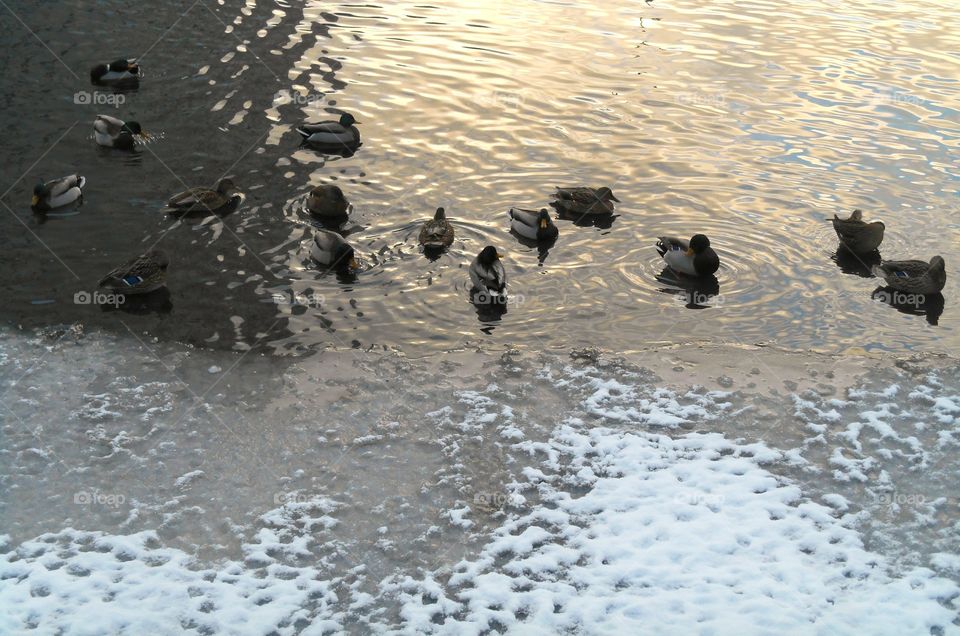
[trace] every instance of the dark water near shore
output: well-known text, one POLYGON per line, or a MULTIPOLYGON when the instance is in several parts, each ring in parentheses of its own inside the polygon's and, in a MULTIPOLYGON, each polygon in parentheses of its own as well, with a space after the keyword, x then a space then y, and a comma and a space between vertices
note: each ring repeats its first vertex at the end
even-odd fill
POLYGON ((719 2, 514 3, 354 4, 222 0, 217 3, 166 2, 145 8, 122 2, 11 3, 0 13, 3 111, 0 247, 3 321, 32 327, 74 321, 146 337, 231 349, 263 348, 287 354, 327 347, 398 347, 415 354, 484 341, 536 349, 562 349, 587 344, 625 351, 678 341, 759 342, 827 351, 884 350, 957 351, 958 337, 956 246, 960 241, 958 181, 960 21, 945 3, 719 2), (826 217, 856 208, 887 223, 884 257, 926 259, 939 252, 948 262, 943 313, 935 318, 903 314, 870 298, 877 280, 846 273, 831 259, 837 243, 826 217), (554 184, 609 185, 623 202, 609 227, 579 227, 560 221, 560 239, 543 260, 506 231, 509 206, 543 207, 554 184), (336 181, 356 208, 346 230, 364 265, 353 281, 316 271, 303 248, 311 223, 299 210, 309 186, 336 181), (653 243, 657 235, 707 232, 723 259, 718 296, 697 312, 666 291, 653 243), (168 295, 135 314, 72 302, 114 265, 154 244, 172 255, 168 295), (498 322, 482 322, 467 299, 468 261, 487 242, 504 249, 515 302, 498 322), (171 193, 230 174, 247 196, 241 208, 225 218, 179 222, 158 211, 171 193), (360 119, 365 144, 352 158, 330 157, 300 147, 294 125, 340 107, 360 119), (122 55, 141 55, 146 78, 120 105, 75 103, 75 92, 90 91, 88 67, 122 55), (27 207, 34 182, 76 172, 89 178, 84 203, 73 216, 38 218, 27 207), (139 121, 158 138, 134 155, 102 151, 93 144, 90 124, 99 111, 139 121), (456 223, 458 239, 448 254, 430 263, 416 247, 417 225, 442 204, 456 223))

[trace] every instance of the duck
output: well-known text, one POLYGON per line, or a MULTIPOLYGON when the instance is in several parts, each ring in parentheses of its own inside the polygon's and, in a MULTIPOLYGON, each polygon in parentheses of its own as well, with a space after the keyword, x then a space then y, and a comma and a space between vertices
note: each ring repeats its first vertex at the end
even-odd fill
POLYGON ((295 129, 302 136, 305 143, 353 150, 361 145, 360 134, 356 124, 360 123, 350 113, 342 113, 338 121, 326 121, 318 123, 304 123, 295 129))
POLYGON ((501 261, 502 256, 493 245, 488 245, 481 250, 469 267, 469 274, 475 290, 482 295, 489 295, 491 300, 504 298, 506 291, 507 280, 505 270, 501 261))
POLYGON ((619 202, 609 187, 604 186, 599 188, 581 187, 575 187, 567 188, 557 187, 554 194, 556 206, 560 212, 577 215, 593 215, 612 214, 614 210, 613 202, 619 202))
POLYGON ((340 187, 336 185, 324 184, 312 188, 307 199, 306 208, 312 215, 320 217, 342 217, 348 215, 349 203, 340 187))
POLYGON ((884 261, 872 268, 874 275, 884 280, 889 287, 895 290, 912 294, 936 294, 942 291, 946 283, 945 263, 943 258, 938 255, 930 259, 929 263, 920 260, 884 261))
POLYGON ((842 246, 852 253, 861 254, 867 254, 876 250, 882 242, 884 235, 885 227, 884 223, 877 221, 869 223, 862 220, 862 210, 855 209, 847 219, 841 219, 835 214, 832 220, 833 225, 842 246))
POLYGON ((543 208, 538 211, 519 208, 511 208, 508 212, 511 222, 511 229, 522 237, 531 240, 541 242, 547 242, 555 240, 558 236, 559 230, 553 222, 547 209, 543 208))
POLYGON ((438 207, 432 220, 426 221, 421 228, 419 236, 419 243, 426 249, 441 249, 449 246, 453 243, 455 235, 454 227, 446 217, 444 207, 438 207))
POLYGON ((127 150, 133 150, 137 136, 142 139, 149 137, 138 122, 132 121, 127 122, 111 116, 102 114, 97 116, 94 125, 96 143, 101 146, 127 150))
POLYGON ((121 58, 113 62, 105 64, 99 64, 91 69, 90 74, 92 83, 100 85, 109 84, 116 84, 138 80, 142 75, 140 68, 135 59, 129 59, 121 58))
POLYGON ((718 270, 720 262, 718 256, 711 247, 708 237, 702 234, 696 234, 688 241, 681 239, 667 236, 659 237, 656 248, 660 255, 668 266, 677 273, 695 277, 707 277, 712 275, 718 270))
POLYGON ((61 178, 39 183, 34 187, 31 206, 35 212, 44 212, 70 204, 82 199, 82 190, 86 182, 85 177, 77 175, 70 175, 61 178))
POLYGON ((329 230, 315 229, 311 246, 311 257, 320 264, 339 271, 355 270, 358 266, 355 256, 354 250, 340 234, 329 230))
POLYGON ((181 215, 200 213, 209 214, 217 214, 224 211, 239 200, 240 196, 233 181, 228 178, 221 178, 216 185, 216 190, 204 187, 194 187, 179 193, 170 198, 167 203, 167 211, 172 214, 181 215))
POLYGON ((165 253, 159 250, 152 249, 147 252, 130 260, 111 271, 99 281, 98 286, 105 288, 113 292, 126 295, 145 294, 165 286, 167 269, 169 264, 169 259, 165 253))

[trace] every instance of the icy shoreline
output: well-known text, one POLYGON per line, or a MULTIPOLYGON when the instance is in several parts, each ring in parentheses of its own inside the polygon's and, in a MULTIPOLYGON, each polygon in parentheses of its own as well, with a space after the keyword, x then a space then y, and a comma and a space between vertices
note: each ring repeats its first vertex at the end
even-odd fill
POLYGON ((960 592, 956 448, 960 443, 960 365, 948 358, 856 359, 691 346, 655 350, 640 360, 620 360, 595 352, 576 352, 568 358, 520 353, 461 352, 427 360, 343 352, 281 367, 271 359, 251 358, 221 380, 211 368, 231 369, 230 356, 161 346, 149 352, 100 334, 52 342, 7 333, 1 343, 8 443, 3 454, 5 554, 0 557, 1 632, 36 627, 40 633, 328 633, 332 632, 479 633, 489 628, 530 633, 682 630, 697 633, 958 633, 956 599, 960 592), (102 498, 77 503, 77 491, 102 498))

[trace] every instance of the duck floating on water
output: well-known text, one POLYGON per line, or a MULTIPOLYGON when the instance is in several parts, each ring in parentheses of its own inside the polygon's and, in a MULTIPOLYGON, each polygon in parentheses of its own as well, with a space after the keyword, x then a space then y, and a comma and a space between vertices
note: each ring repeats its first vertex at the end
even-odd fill
POLYGON ((223 212, 239 201, 240 196, 233 181, 228 178, 223 178, 218 181, 215 189, 204 187, 195 187, 179 193, 170 198, 167 203, 167 212, 176 215, 199 214, 218 214, 223 212))
POLYGON ((31 206, 35 212, 44 212, 71 204, 82 199, 82 189, 87 181, 83 176, 75 175, 70 175, 61 178, 39 183, 34 187, 31 206))
POLYGON ((421 229, 419 236, 419 243, 426 249, 439 250, 449 246, 453 243, 455 235, 454 227, 446 217, 444 207, 438 207, 435 213, 434 218, 425 222, 421 229))
POLYGON ((166 254, 159 250, 153 249, 136 257, 111 271, 99 281, 98 286, 123 295, 144 294, 157 290, 166 284, 166 276, 169 260, 166 254))
POLYGON ((295 129, 303 137, 303 141, 309 144, 333 149, 353 151, 361 145, 360 134, 356 124, 360 123, 350 113, 343 113, 337 121, 326 121, 318 123, 304 123, 295 129))
POLYGON ((719 268, 719 257, 711 247, 709 239, 704 234, 696 234, 688 241, 674 237, 664 236, 659 238, 655 248, 668 266, 677 273, 697 277, 705 277, 713 275, 719 268))
POLYGON ((102 85, 114 85, 128 83, 136 83, 142 76, 142 72, 135 59, 130 59, 122 58, 107 64, 100 64, 92 68, 90 72, 91 80, 93 84, 102 85))
POLYGON ((877 221, 869 223, 862 220, 862 210, 855 209, 848 219, 842 219, 835 215, 832 220, 833 225, 842 246, 851 252, 858 254, 865 254, 875 251, 883 241, 885 227, 884 223, 877 221))
POLYGON ((474 302, 486 302, 501 303, 506 300, 506 291, 507 279, 504 267, 500 260, 502 256, 493 245, 485 246, 471 264, 469 270, 470 277, 476 292, 473 296, 474 302))
POLYGON ((136 143, 137 139, 145 139, 149 137, 137 121, 124 122, 123 120, 107 115, 98 115, 94 123, 95 138, 97 145, 124 150, 132 150, 136 143))
POLYGON ((619 202, 609 187, 604 186, 599 188, 581 187, 562 188, 557 186, 554 196, 554 203, 559 211, 571 215, 608 215, 614 212, 613 202, 619 202))
POLYGON ((348 215, 349 203, 342 190, 338 185, 324 184, 312 188, 308 196, 306 206, 311 215, 318 217, 343 217, 348 215))
POLYGON ((926 262, 920 260, 884 261, 872 268, 874 275, 884 280, 887 285, 894 290, 910 294, 936 294, 942 291, 946 283, 945 261, 939 254, 926 262))
POLYGON ((519 208, 512 208, 508 211, 508 215, 511 220, 511 229, 522 237, 532 241, 543 242, 553 241, 558 237, 559 231, 556 225, 551 218, 547 209, 542 207, 539 211, 519 208))
POLYGON ((338 271, 349 271, 358 268, 354 250, 340 234, 332 231, 321 229, 315 229, 311 246, 311 256, 319 264, 338 271))

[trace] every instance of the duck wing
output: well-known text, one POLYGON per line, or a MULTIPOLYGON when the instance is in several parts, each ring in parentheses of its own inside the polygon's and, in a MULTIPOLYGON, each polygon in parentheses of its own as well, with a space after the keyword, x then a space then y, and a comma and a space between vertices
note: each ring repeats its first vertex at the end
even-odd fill
POLYGON ((122 291, 135 292, 141 292, 150 291, 159 287, 165 282, 166 265, 157 260, 152 252, 137 257, 112 270, 98 282, 98 286, 122 291))
POLYGON ((66 193, 70 190, 75 187, 82 189, 85 185, 85 178, 78 175, 71 175, 48 182, 46 185, 49 190, 51 199, 56 198, 66 193))
POLYGON ((658 241, 656 247, 661 257, 664 257, 666 253, 677 250, 684 252, 689 249, 689 241, 681 238, 668 236, 663 236, 658 238, 658 241))
POLYGON ((175 195, 168 201, 167 206, 173 209, 182 211, 187 210, 199 211, 200 210, 215 210, 221 207, 226 203, 227 199, 224 195, 212 189, 201 187, 194 187, 175 195))
POLYGON ((350 133, 349 129, 345 127, 338 122, 334 121, 326 121, 318 123, 304 123, 297 127, 297 132, 305 137, 311 137, 313 134, 324 133, 335 135, 342 135, 350 133))
POLYGON ((94 125, 95 131, 111 136, 111 137, 119 135, 123 128, 124 122, 117 118, 107 115, 97 115, 94 125))
POLYGON ((419 242, 424 245, 448 245, 452 243, 454 236, 454 229, 447 219, 441 220, 432 219, 424 223, 419 234, 419 242))

